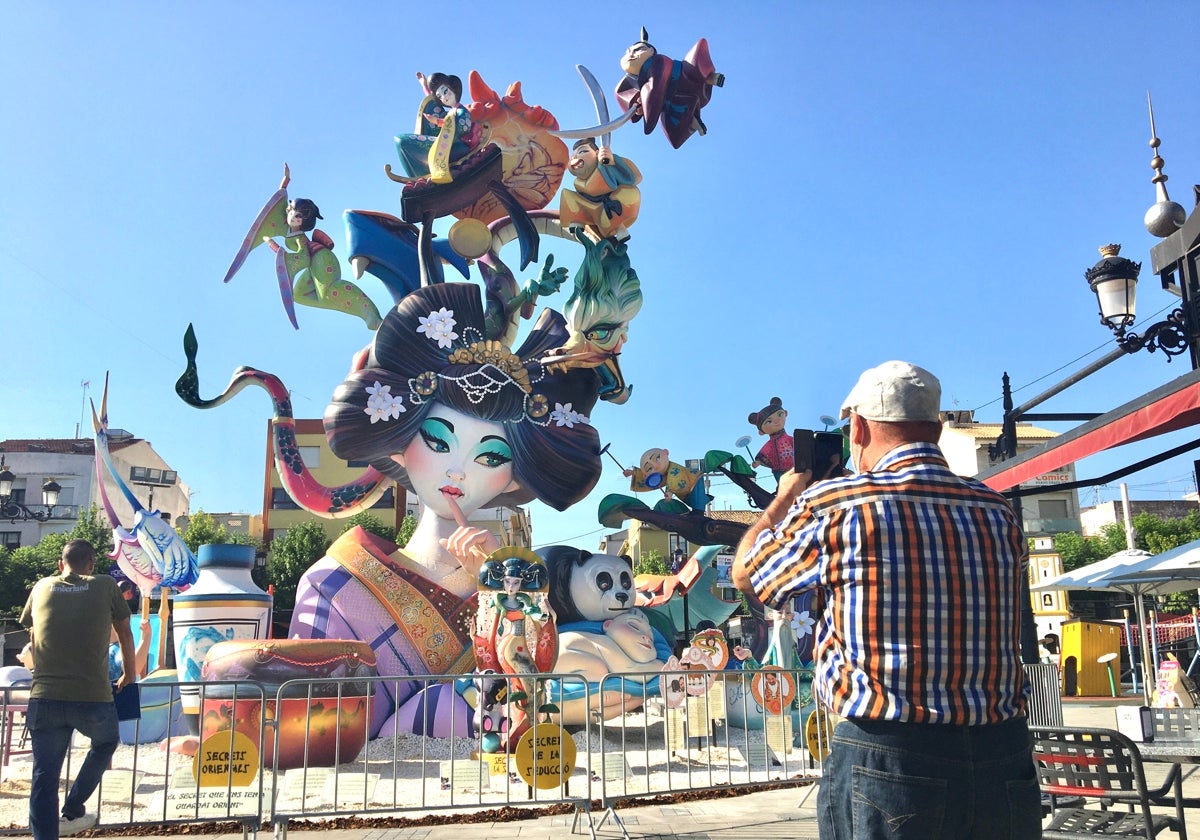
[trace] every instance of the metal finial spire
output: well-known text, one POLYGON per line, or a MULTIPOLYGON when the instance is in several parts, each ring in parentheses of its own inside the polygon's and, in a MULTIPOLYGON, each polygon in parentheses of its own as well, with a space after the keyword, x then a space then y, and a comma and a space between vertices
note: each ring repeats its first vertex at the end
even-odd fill
POLYGON ((1155 173, 1152 182, 1156 188, 1156 203, 1145 213, 1144 224, 1150 233, 1160 238, 1169 236, 1181 227, 1186 219, 1186 212, 1182 206, 1170 200, 1165 184, 1169 177, 1162 171, 1166 161, 1157 153, 1161 142, 1157 135, 1150 92, 1148 90, 1147 97, 1152 138, 1148 143, 1155 152, 1150 165, 1155 173))

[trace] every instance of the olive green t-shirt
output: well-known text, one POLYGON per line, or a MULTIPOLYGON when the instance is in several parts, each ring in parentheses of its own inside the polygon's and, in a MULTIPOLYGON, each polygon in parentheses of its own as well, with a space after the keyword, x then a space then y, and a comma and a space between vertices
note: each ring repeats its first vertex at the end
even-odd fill
POLYGON ((20 619, 23 625, 32 629, 34 665, 31 698, 86 702, 111 702, 113 697, 108 675, 108 649, 113 623, 130 617, 130 611, 114 578, 108 575, 85 576, 68 572, 39 580, 32 589, 20 619))

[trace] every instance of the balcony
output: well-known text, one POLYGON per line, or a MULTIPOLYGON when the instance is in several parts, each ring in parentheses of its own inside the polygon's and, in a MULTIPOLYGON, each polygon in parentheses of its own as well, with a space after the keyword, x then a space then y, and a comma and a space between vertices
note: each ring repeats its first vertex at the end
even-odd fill
MULTIPOLYGON (((77 521, 79 514, 79 505, 63 505, 55 505, 52 514, 45 521, 57 522, 62 521, 77 521)), ((0 520, 21 520, 21 509, 17 503, 11 502, 0 509, 0 520)), ((29 519, 24 521, 34 522, 38 520, 29 519)), ((37 506, 36 510, 42 510, 41 506, 37 506)))

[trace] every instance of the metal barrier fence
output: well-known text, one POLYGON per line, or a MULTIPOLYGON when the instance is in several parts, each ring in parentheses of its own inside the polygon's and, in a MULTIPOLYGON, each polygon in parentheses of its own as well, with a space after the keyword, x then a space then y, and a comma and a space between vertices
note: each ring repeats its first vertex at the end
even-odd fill
MULTIPOLYGON (((570 804, 594 834, 594 809, 619 822, 615 809, 622 800, 692 791, 782 783, 809 784, 819 777, 832 724, 813 707, 810 669, 791 671, 662 671, 648 688, 646 674, 609 674, 598 690, 576 674, 389 677, 289 681, 272 692, 253 682, 143 683, 143 718, 122 724, 122 742, 98 792, 100 827, 234 821, 242 825, 244 837, 268 823, 283 837, 289 820, 318 820, 341 816, 403 816, 507 806, 570 804), (487 732, 499 720, 519 720, 528 704, 528 732, 510 752, 481 753, 477 726, 487 732), (397 714, 372 713, 373 698, 408 697, 397 714), (197 716, 185 726, 181 694, 195 692, 197 716), (503 683, 504 691, 480 691, 479 678, 503 683), (553 721, 566 711, 578 722, 562 729, 553 721), (163 694, 147 715, 147 691, 163 694), (531 686, 535 703, 521 693, 531 686)), ((29 761, 3 742, 6 779, 28 778, 29 761)), ((0 800, 25 807, 28 790, 10 796, 8 783, 0 789, 0 800)), ((0 805, 9 824, 23 825, 27 814, 0 805)), ((25 708, 5 703, 5 723, 11 727, 25 708)), ((64 793, 73 772, 69 755, 64 774, 64 793)))

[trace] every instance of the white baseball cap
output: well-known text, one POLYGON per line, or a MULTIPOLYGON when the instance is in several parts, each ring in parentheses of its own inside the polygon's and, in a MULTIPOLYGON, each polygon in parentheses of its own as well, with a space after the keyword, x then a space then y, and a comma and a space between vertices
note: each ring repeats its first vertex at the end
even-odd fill
POLYGON ((888 422, 917 421, 938 422, 941 391, 940 382, 932 373, 913 364, 901 361, 888 361, 863 373, 843 403, 840 413, 841 419, 846 419, 852 412, 868 420, 888 422))

